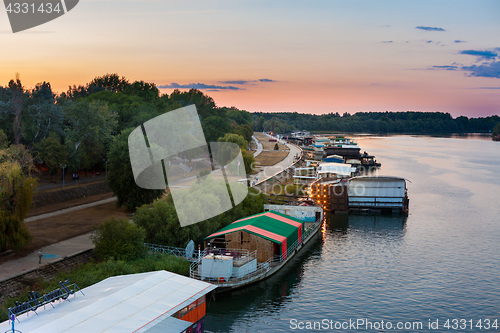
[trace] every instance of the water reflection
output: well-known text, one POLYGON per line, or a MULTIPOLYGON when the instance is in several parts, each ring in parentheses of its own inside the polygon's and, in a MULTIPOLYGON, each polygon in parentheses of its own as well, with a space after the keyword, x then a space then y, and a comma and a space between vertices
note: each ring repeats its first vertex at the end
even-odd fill
POLYGON ((304 271, 304 267, 308 262, 319 256, 319 252, 321 245, 320 236, 323 233, 318 233, 308 246, 302 251, 280 271, 271 277, 263 281, 242 289, 237 290, 229 293, 216 296, 216 300, 208 303, 207 314, 205 322, 206 332, 226 332, 234 323, 248 320, 252 321, 261 314, 278 313, 282 307, 291 301, 291 295, 293 295, 300 284, 304 271))
POLYGON ((371 233, 374 232, 391 232, 391 234, 395 234, 400 233, 401 236, 404 236, 408 216, 400 215, 367 215, 327 214, 327 224, 330 230, 336 232, 347 233, 351 231, 358 231, 371 233))

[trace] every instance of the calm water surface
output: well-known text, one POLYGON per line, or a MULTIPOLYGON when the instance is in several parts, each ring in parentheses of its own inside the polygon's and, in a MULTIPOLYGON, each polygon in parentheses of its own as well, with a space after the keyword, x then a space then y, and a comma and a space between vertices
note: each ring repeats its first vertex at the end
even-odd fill
MULTIPOLYGON (((225 297, 220 296, 208 306, 205 328, 209 332, 266 332, 321 331, 296 328, 324 320, 342 322, 352 320, 365 319, 373 325, 382 322, 422 322, 422 329, 392 329, 401 332, 464 332, 477 331, 500 332, 500 143, 478 139, 397 136, 393 137, 363 137, 358 140, 361 149, 375 155, 383 165, 378 174, 404 177, 409 180, 410 213, 408 217, 350 215, 329 217, 326 230, 311 247, 290 265, 268 280, 225 297), (476 325, 480 319, 498 320, 499 329, 480 330, 476 325), (443 327, 447 319, 464 319, 468 321, 462 329, 458 326, 443 327), (429 320, 440 323, 437 330, 431 330, 428 326, 429 320)), ((366 331, 389 331, 376 326, 361 326, 337 331, 349 332, 366 331)))

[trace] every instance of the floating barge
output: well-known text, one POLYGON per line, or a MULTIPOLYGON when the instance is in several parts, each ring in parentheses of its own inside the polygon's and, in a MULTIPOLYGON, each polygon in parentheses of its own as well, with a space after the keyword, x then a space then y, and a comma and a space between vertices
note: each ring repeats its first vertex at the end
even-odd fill
POLYGON ((309 197, 322 206, 327 211, 338 213, 360 212, 365 213, 391 213, 408 214, 409 205, 409 201, 406 184, 406 179, 399 177, 377 176, 360 176, 347 179, 336 179, 328 180, 323 177, 310 184, 309 197))
POLYGON ((282 268, 310 243, 318 233, 323 223, 323 208, 315 206, 264 205, 268 211, 238 220, 205 238, 205 248, 199 260, 190 265, 190 277, 217 285, 217 293, 226 292, 241 288, 265 279, 274 274, 282 268))

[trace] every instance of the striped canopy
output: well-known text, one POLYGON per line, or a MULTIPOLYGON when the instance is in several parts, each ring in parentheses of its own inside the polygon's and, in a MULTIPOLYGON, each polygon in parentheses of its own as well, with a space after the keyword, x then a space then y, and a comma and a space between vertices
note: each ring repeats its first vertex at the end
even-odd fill
POLYGON ((242 230, 266 239, 281 246, 281 252, 286 256, 287 251, 297 240, 301 243, 302 239, 303 227, 304 222, 298 219, 273 211, 270 211, 261 213, 238 220, 232 223, 218 231, 206 237, 205 240, 211 239, 220 236, 242 230))

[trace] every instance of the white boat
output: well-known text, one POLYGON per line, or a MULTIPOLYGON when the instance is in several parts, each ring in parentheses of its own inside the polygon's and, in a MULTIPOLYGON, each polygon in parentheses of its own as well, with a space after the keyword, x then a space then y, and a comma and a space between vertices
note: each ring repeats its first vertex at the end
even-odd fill
POLYGON ((349 164, 329 162, 324 163, 320 163, 316 171, 316 179, 323 178, 350 178, 356 173, 357 169, 349 164))

